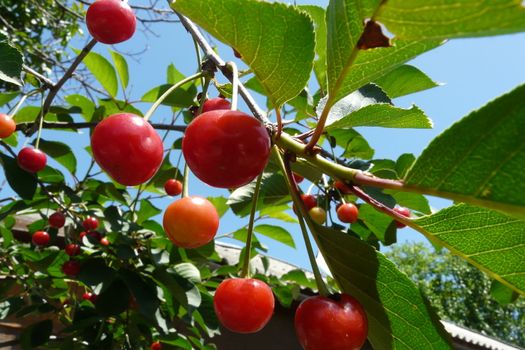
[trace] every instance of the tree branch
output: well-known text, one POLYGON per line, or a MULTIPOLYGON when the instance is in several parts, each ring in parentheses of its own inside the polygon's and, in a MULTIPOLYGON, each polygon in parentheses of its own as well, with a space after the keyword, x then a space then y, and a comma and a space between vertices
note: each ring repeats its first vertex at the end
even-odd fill
MULTIPOLYGON (((96 126, 99 122, 49 122, 43 121, 43 128, 50 129, 76 129, 91 128, 96 126)), ((182 125, 158 124, 151 123, 154 128, 160 130, 166 130, 183 132, 186 130, 186 126, 182 125)), ((33 129, 38 122, 29 122, 27 123, 17 123, 17 130, 24 132, 26 132, 33 129)))

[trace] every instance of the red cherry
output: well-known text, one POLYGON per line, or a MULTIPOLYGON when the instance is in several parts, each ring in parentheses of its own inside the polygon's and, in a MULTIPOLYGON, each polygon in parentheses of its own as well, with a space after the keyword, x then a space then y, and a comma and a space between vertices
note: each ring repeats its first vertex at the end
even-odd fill
POLYGON ((89 292, 85 292, 82 297, 84 300, 91 301, 93 304, 96 301, 97 297, 97 295, 93 293, 89 292))
POLYGON ((41 246, 47 246, 50 240, 50 236, 47 232, 43 231, 36 231, 33 235, 32 237, 32 241, 34 245, 41 246))
POLYGON ((327 216, 326 212, 323 208, 319 207, 313 207, 313 208, 309 210, 309 214, 312 220, 318 224, 321 225, 325 223, 327 216))
POLYGON ((80 264, 76 261, 72 260, 68 261, 66 261, 62 266, 62 272, 68 276, 75 276, 79 274, 81 270, 81 268, 80 264))
POLYGON ((337 301, 327 297, 319 296, 310 297, 302 302, 297 309, 295 316, 295 327, 298 338, 301 345, 305 350, 359 350, 364 343, 367 337, 368 325, 366 313, 360 303, 354 298, 343 293, 337 301))
POLYGON ((203 113, 215 110, 230 110, 231 108, 231 103, 227 100, 223 98, 219 97, 215 98, 209 99, 205 101, 203 106, 202 113, 203 113))
POLYGON ((274 311, 274 297, 271 288, 261 280, 243 278, 225 279, 218 287, 214 296, 214 308, 217 316, 222 325, 233 332, 242 333, 255 333, 262 329, 269 321, 274 311))
POLYGON ((176 245, 183 248, 197 248, 211 241, 214 237, 218 229, 219 223, 219 216, 216 209, 212 203, 205 198, 194 196, 196 197, 185 197, 176 201, 169 205, 164 214, 163 221, 163 226, 165 231, 172 242, 176 245))
POLYGON ((156 173, 160 166, 163 158, 163 145, 159 136, 152 126, 141 117, 126 112, 109 116, 96 126, 91 137, 91 145, 94 157, 99 166, 109 174, 114 180, 123 185, 132 186, 138 185, 147 181, 156 173))
POLYGON ((315 196, 308 194, 303 194, 300 196, 303 203, 306 208, 308 212, 309 211, 314 207, 317 206, 317 201, 315 197, 315 196))
POLYGON ((133 36, 136 28, 136 18, 131 8, 126 1, 114 0, 98 0, 89 6, 86 16, 86 24, 91 35, 99 42, 107 44, 116 44, 127 40, 133 36))
MULTIPOLYGON (((411 212, 410 211, 408 208, 402 207, 396 207, 392 210, 395 212, 401 215, 406 217, 410 217, 411 212)), ((402 228, 406 227, 406 225, 400 222, 396 222, 397 229, 398 228, 402 228)))
POLYGON ((47 161, 47 156, 41 151, 37 149, 30 147, 24 147, 19 153, 17 159, 18 165, 24 170, 31 173, 35 173, 45 168, 47 161))
POLYGON ((359 212, 357 207, 354 204, 350 203, 346 203, 341 205, 337 208, 337 215, 340 221, 344 223, 354 223, 357 221, 359 212))
POLYGON ((270 138, 266 129, 259 121, 242 112, 225 110, 216 110, 199 115, 191 122, 186 130, 182 145, 183 154, 189 167, 199 179, 211 186, 223 188, 237 188, 250 182, 263 171, 269 158, 270 152, 270 138))
POLYGON ((338 180, 334 182, 334 187, 339 190, 342 194, 350 194, 352 193, 351 189, 343 182, 338 180))
POLYGON ((297 184, 301 183, 304 179, 304 177, 299 174, 295 173, 292 173, 292 175, 294 179, 297 184))
POLYGON ((63 213, 60 212, 56 212, 49 216, 48 221, 50 227, 58 229, 63 227, 65 223, 65 217, 63 213))
POLYGON ((158 341, 154 342, 153 342, 150 347, 151 350, 161 350, 162 348, 162 344, 158 341))
POLYGON ((109 246, 110 244, 109 240, 105 237, 104 237, 100 239, 100 244, 104 246, 109 246))
POLYGON ((16 124, 14 120, 9 116, 6 114, 0 113, 0 138, 2 139, 6 138, 10 136, 15 132, 16 128, 16 124))
POLYGON ((176 196, 182 193, 183 187, 182 183, 179 181, 175 179, 170 179, 165 182, 164 187, 165 190, 168 195, 172 196, 176 196))
POLYGON ((70 256, 75 256, 79 254, 80 254, 81 250, 80 246, 76 244, 68 244, 67 246, 66 244, 65 250, 66 254, 70 256))
POLYGON ((95 217, 89 216, 83 220, 82 225, 86 230, 94 230, 99 227, 99 222, 97 218, 95 217))

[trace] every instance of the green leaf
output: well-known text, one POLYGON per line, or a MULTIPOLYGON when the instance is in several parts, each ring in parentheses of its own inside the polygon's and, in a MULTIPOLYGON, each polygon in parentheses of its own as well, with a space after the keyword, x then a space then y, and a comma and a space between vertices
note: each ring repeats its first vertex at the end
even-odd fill
POLYGON ((439 86, 439 84, 430 79, 427 75, 417 68, 410 65, 401 65, 387 74, 373 81, 382 88, 387 93, 389 97, 394 98, 429 89, 439 86))
POLYGON ((35 121, 38 116, 40 112, 40 108, 35 106, 28 106, 19 110, 13 117, 14 120, 18 123, 28 122, 32 122, 35 121))
POLYGON ((215 207, 219 215, 219 217, 221 217, 228 211, 229 207, 227 204, 227 199, 224 197, 207 197, 207 198, 215 207))
POLYGON ((344 94, 337 94, 346 83, 341 84, 353 59, 357 53, 357 44, 363 32, 366 18, 371 18, 380 6, 382 0, 365 0, 361 1, 351 0, 331 0, 328 5, 326 18, 327 24, 327 61, 328 91, 330 95, 334 95, 342 97, 363 85, 358 86, 344 94))
POLYGON ((104 290, 98 296, 95 304, 97 312, 104 316, 115 316, 127 310, 129 306, 130 291, 127 285, 121 278, 117 278, 104 290))
POLYGON ((447 248, 454 254, 460 256, 492 277, 520 293, 525 294, 525 251, 525 222, 505 215, 498 212, 464 204, 460 204, 442 210, 432 215, 414 220, 415 227, 434 243, 447 248))
POLYGON ((281 205, 266 206, 260 209, 260 216, 267 216, 274 219, 280 220, 285 222, 296 223, 298 222, 296 218, 292 217, 291 215, 286 212, 290 210, 289 205, 285 204, 281 205))
POLYGON ((326 65, 327 39, 326 12, 324 8, 311 5, 298 6, 299 8, 307 13, 311 18, 313 20, 315 32, 315 40, 316 44, 315 49, 316 58, 314 62, 314 71, 318 82, 322 90, 326 92, 327 88, 327 69, 326 65))
POLYGON ((92 120, 93 115, 95 111, 95 106, 93 102, 87 98, 81 95, 73 94, 74 95, 69 95, 65 97, 66 102, 68 102, 71 106, 81 108, 81 113, 84 119, 88 122, 92 120))
POLYGON ((129 82, 129 74, 128 65, 125 58, 117 52, 110 50, 111 55, 117 71, 124 91, 127 87, 129 82))
POLYGON ((336 139, 336 144, 342 148, 343 152, 341 156, 349 158, 371 159, 374 155, 375 151, 374 150, 363 136, 356 131, 352 129, 341 129, 337 130, 330 130, 328 134, 336 139))
POLYGON ((385 193, 393 196, 397 203, 401 206, 409 208, 420 212, 424 214, 431 214, 431 209, 429 205, 428 199, 424 196, 420 194, 408 192, 397 192, 393 190, 384 190, 385 193))
POLYGON ((506 305, 512 303, 518 299, 519 294, 510 288, 496 280, 492 280, 491 288, 490 293, 491 291, 491 297, 497 301, 501 305, 506 305))
POLYGON ((74 154, 69 146, 63 143, 55 141, 48 141, 40 138, 40 149, 45 153, 54 159, 60 164, 64 166, 67 170, 74 174, 76 173, 77 160, 74 154))
POLYGON ((37 180, 36 176, 21 169, 18 165, 16 160, 0 152, 0 157, 4 171, 6 179, 10 186, 21 198, 26 199, 32 199, 36 191, 37 185, 37 180))
POLYGON ((20 95, 20 92, 2 92, 4 93, 0 93, 0 106, 3 106, 11 101, 15 98, 20 95))
POLYGON ((421 193, 434 195, 506 212, 520 218, 525 218, 525 156, 525 84, 498 98, 479 110, 475 111, 455 124, 435 139, 431 143, 423 152, 411 169, 405 179, 406 187, 421 193))
MULTIPOLYGON (((83 62, 89 70, 106 91, 108 92, 111 97, 116 97, 118 90, 118 83, 116 71, 109 61, 104 57, 99 54, 91 52, 83 59, 83 62)), ((73 51, 78 55, 81 51, 74 49, 73 51)))
POLYGON ((2 40, 2 36, 0 36, 0 80, 19 86, 22 86, 21 73, 22 73, 23 57, 22 53, 15 48, 10 45, 7 41, 2 40))
MULTIPOLYGON (((188 82, 188 83, 176 89, 168 95, 168 96, 161 104, 166 106, 186 108, 192 105, 195 97, 197 93, 197 90, 194 82, 188 82)), ((163 95, 172 85, 168 84, 164 84, 154 88, 150 90, 142 96, 141 100, 144 102, 153 102, 157 101, 159 97, 163 95)))
POLYGON ((272 225, 262 224, 264 225, 258 225, 254 227, 254 231, 259 233, 272 239, 294 248, 296 248, 294 240, 292 236, 288 231, 281 227, 272 225))
POLYGON ((144 199, 140 201, 140 208, 137 212, 137 223, 140 224, 145 221, 161 213, 162 211, 154 206, 149 200, 145 199, 144 199))
POLYGON ((332 274, 344 292, 356 297, 364 307, 367 313, 369 326, 368 338, 374 349, 451 349, 449 342, 449 337, 417 287, 383 255, 367 244, 342 232, 316 225, 314 234, 332 274))
POLYGON ((178 0, 170 2, 173 9, 187 16, 220 40, 236 49, 242 56, 244 61, 248 64, 264 87, 267 94, 276 108, 280 106, 300 93, 308 82, 313 65, 315 44, 313 25, 308 15, 296 8, 279 3, 271 3, 253 0, 178 0))
POLYGON ((123 269, 119 271, 119 275, 126 285, 139 306, 140 313, 152 320, 155 319, 155 313, 159 307, 160 303, 157 297, 156 287, 152 280, 146 280, 136 272, 123 269))
POLYGON ((392 40, 392 47, 384 48, 378 48, 371 50, 359 51, 354 63, 349 71, 342 80, 341 88, 337 90, 335 101, 345 97, 352 92, 368 83, 374 81, 388 73, 407 61, 425 52, 435 48, 442 44, 442 41, 434 40, 408 41, 400 40, 392 40))
POLYGON ((371 206, 367 204, 362 204, 359 208, 359 219, 363 221, 366 226, 371 231, 383 242, 387 241, 387 238, 391 237, 395 235, 396 228, 392 218, 378 211, 371 206))
POLYGON ((400 37, 413 39, 428 38, 439 39, 463 37, 472 37, 492 35, 498 35, 517 32, 525 30, 525 9, 522 2, 518 0, 506 0, 481 2, 477 0, 448 1, 444 2, 440 0, 389 0, 379 13, 377 20, 385 25, 389 31, 400 37))
POLYGON ((186 77, 172 64, 170 64, 167 69, 167 83, 171 85, 175 84, 179 81, 183 80, 186 77))
POLYGON ((201 277, 199 269, 194 265, 190 263, 181 263, 174 266, 173 265, 173 270, 180 276, 185 279, 193 283, 200 283, 201 281, 201 277))

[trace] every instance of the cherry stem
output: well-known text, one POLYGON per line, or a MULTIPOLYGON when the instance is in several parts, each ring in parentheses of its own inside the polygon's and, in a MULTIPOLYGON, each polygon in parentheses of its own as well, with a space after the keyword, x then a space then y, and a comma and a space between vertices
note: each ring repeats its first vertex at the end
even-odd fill
POLYGON ((237 110, 238 102, 239 80, 239 75, 237 65, 233 62, 228 62, 227 65, 231 68, 232 74, 232 97, 231 108, 232 112, 237 110))
POLYGON ((184 79, 178 82, 172 86, 158 98, 148 111, 144 117, 144 121, 148 121, 152 115, 160 105, 173 91, 189 82, 199 78, 205 75, 205 73, 203 72, 199 72, 184 79))
POLYGON ((182 197, 184 198, 189 196, 189 168, 187 164, 187 162, 184 167, 184 171, 183 188, 183 192, 182 197))
POLYGON ((245 249, 243 268, 239 277, 244 278, 249 277, 249 266, 251 258, 251 251, 253 234, 253 230, 255 219, 255 215, 257 207, 260 189, 260 187, 262 180, 262 172, 257 179, 252 201, 252 205, 250 215, 248 228, 247 239, 245 249))
POLYGON ((208 91, 211 79, 207 76, 205 77, 202 93, 201 96, 199 103, 199 107, 196 116, 200 115, 202 113, 205 101, 206 101, 207 91, 208 91))
POLYGON ((304 204, 300 198, 300 195, 288 161, 284 161, 277 146, 273 146, 273 150, 275 155, 282 170, 285 175, 285 179, 291 195, 295 208, 297 208, 297 215, 309 259, 319 292, 322 296, 328 296, 330 293, 323 279, 315 258, 315 256, 305 223, 304 218, 308 215, 304 206, 304 204))
MULTIPOLYGON (((39 120, 39 124, 36 142, 35 144, 35 148, 38 149, 39 149, 39 145, 43 126, 44 114, 44 109, 42 108, 40 109, 39 120)), ((42 97, 42 104, 44 103, 43 96, 42 97)))
POLYGON ((277 128, 275 136, 275 137, 277 140, 280 136, 281 135, 283 126, 281 113, 280 108, 276 108, 275 110, 276 112, 277 128))
POLYGON ((29 95, 30 94, 24 94, 13 108, 9 113, 10 116, 13 117, 15 116, 19 109, 23 104, 29 95))

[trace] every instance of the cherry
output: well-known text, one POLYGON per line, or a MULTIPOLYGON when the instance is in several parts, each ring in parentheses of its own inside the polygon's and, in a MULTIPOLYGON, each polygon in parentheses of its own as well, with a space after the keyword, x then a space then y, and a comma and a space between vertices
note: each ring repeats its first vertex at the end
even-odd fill
POLYGON ((47 246, 50 240, 50 236, 47 232, 43 231, 36 231, 33 235, 32 237, 32 241, 34 245, 41 246, 47 246))
POLYGON ((110 244, 109 240, 105 237, 104 237, 100 239, 100 244, 104 246, 109 246, 110 244))
POLYGON ((315 207, 309 210, 309 214, 312 220, 316 223, 320 225, 324 224, 326 220, 327 216, 326 212, 323 208, 319 207, 315 207))
POLYGON ((205 198, 194 196, 196 197, 185 197, 176 201, 169 205, 164 214, 163 221, 163 227, 169 238, 175 245, 184 248, 197 248, 211 241, 214 237, 218 229, 219 223, 219 216, 216 209, 212 203, 205 198))
MULTIPOLYGON (((396 207, 392 210, 395 212, 401 215, 406 217, 410 217, 410 213, 411 214, 409 209, 405 207, 396 207)), ((397 229, 398 228, 402 228, 406 227, 406 225, 400 222, 396 222, 397 229)))
POLYGON ((321 296, 310 297, 302 302, 297 309, 295 316, 295 327, 297 336, 302 347, 306 350, 359 350, 367 338, 368 326, 366 313, 360 303, 354 298, 346 294, 341 294, 337 300, 321 296))
POLYGON ((31 173, 35 173, 45 168, 47 161, 47 156, 41 151, 37 149, 30 147, 24 147, 18 154, 17 159, 18 165, 24 170, 31 173))
POLYGON ((81 270, 81 268, 80 264, 76 261, 72 260, 68 261, 66 261, 62 266, 62 272, 68 276, 75 276, 79 274, 81 270))
POLYGON ((231 108, 231 103, 227 100, 223 98, 219 97, 215 98, 214 98, 206 100, 203 105, 202 113, 203 113, 215 110, 230 110, 231 108))
POLYGON ((58 229, 63 227, 65 223, 65 217, 63 213, 61 212, 56 212, 49 216, 48 221, 50 227, 58 229))
POLYGON ((114 0, 98 0, 89 6, 86 16, 86 24, 91 35, 99 42, 107 44, 116 44, 127 40, 133 36, 136 28, 136 18, 131 8, 126 1, 114 0))
POLYGON ((211 186, 223 188, 237 188, 250 182, 264 170, 270 154, 270 137, 264 126, 254 118, 242 112, 225 110, 215 110, 198 115, 187 127, 182 146, 183 153, 189 167, 199 179, 211 186))
POLYGON ((163 145, 159 136, 152 126, 142 118, 133 114, 125 113, 110 115, 96 126, 91 137, 91 145, 94 157, 99 166, 109 174, 114 180, 123 185, 130 186, 138 185, 147 181, 156 173, 160 166, 163 158, 163 145))
POLYGON ((317 200, 315 197, 315 196, 308 194, 301 194, 300 196, 307 211, 308 211, 317 206, 317 200))
POLYGON ((338 180, 334 182, 334 188, 335 188, 341 192, 343 194, 351 194, 352 192, 350 189, 344 182, 338 180))
POLYGON ((161 350, 162 348, 162 344, 158 341, 154 342, 153 342, 150 347, 151 350, 161 350))
POLYGON ((75 256, 79 254, 80 254, 81 250, 80 246, 76 244, 68 244, 67 246, 66 244, 65 250, 66 254, 70 256, 75 256))
POLYGON ((102 237, 102 235, 97 231, 82 231, 79 236, 80 240, 81 240, 86 236, 88 236, 88 239, 91 238, 96 241, 100 241, 102 237))
POLYGON ((178 180, 174 179, 170 179, 165 182, 164 187, 165 190, 168 195, 172 196, 176 196, 182 193, 183 187, 182 183, 178 180))
POLYGON ((222 325, 233 332, 242 333, 254 333, 262 329, 269 322, 274 310, 274 297, 271 289, 267 284, 260 280, 244 278, 235 278, 231 279, 225 279, 218 287, 214 296, 214 308, 217 316, 222 325))
POLYGON ((86 230, 94 230, 98 228, 99 224, 99 222, 97 218, 96 217, 88 216, 83 220, 82 225, 86 230))
POLYGON ((95 303, 96 299, 97 299, 97 295, 93 293, 89 292, 85 292, 82 297, 85 300, 89 301, 93 303, 95 303))
POLYGON ((299 174, 295 173, 292 173, 292 175, 294 179, 297 184, 301 183, 304 179, 304 177, 299 174))
POLYGON ((0 113, 0 138, 2 139, 7 138, 13 134, 15 132, 16 128, 16 124, 12 118, 6 114, 0 113))
POLYGON ((344 203, 337 208, 336 212, 338 217, 341 222, 346 223, 354 223, 357 221, 359 212, 358 207, 351 203, 344 203))

